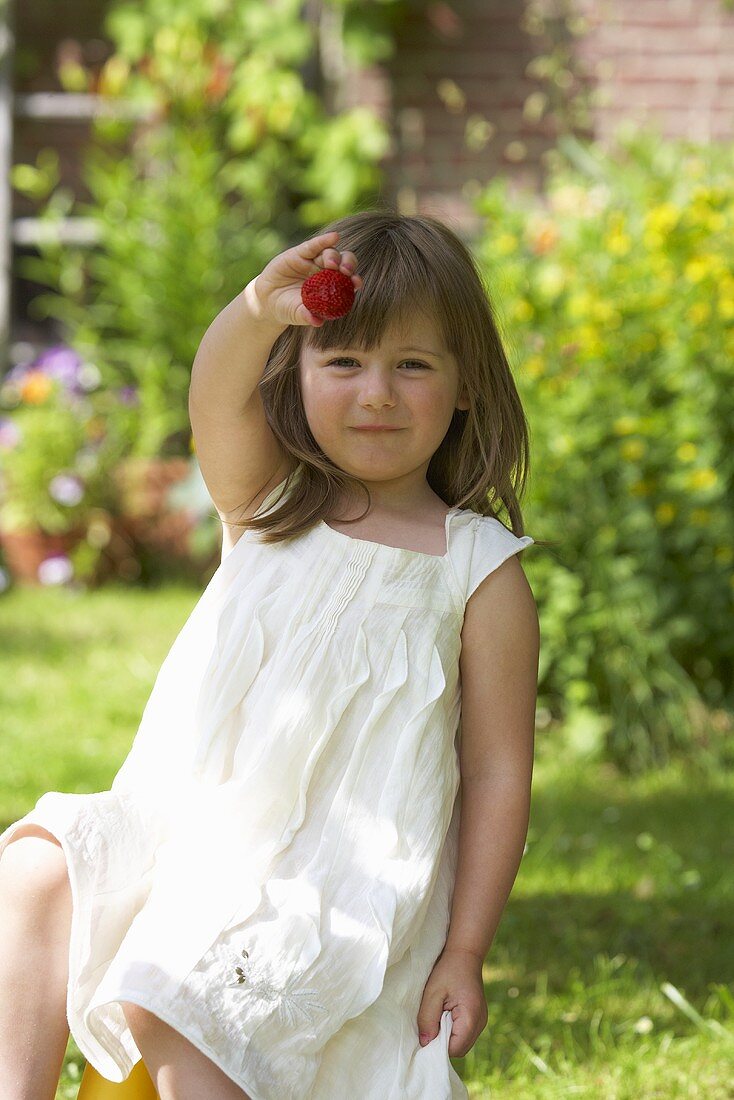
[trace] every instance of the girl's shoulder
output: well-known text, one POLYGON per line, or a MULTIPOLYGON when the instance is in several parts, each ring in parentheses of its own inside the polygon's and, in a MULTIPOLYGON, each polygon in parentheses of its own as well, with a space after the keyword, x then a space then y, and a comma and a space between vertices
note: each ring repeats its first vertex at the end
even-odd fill
POLYGON ((517 536, 495 517, 467 511, 461 513, 460 534, 452 563, 465 603, 469 599, 481 582, 511 556, 520 552, 536 541, 529 535, 517 536))

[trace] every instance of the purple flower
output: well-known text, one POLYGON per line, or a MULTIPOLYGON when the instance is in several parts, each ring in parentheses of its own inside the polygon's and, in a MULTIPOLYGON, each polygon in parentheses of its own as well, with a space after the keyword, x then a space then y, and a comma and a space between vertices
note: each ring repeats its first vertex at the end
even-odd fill
POLYGON ((99 372, 93 364, 85 364, 74 350, 64 345, 57 345, 44 350, 32 361, 18 364, 6 373, 5 379, 11 382, 20 381, 31 371, 37 370, 49 377, 58 380, 63 389, 72 394, 82 394, 99 384, 99 372))
POLYGON ((17 445, 21 437, 21 433, 18 427, 10 418, 4 417, 0 417, 0 449, 5 450, 11 450, 17 445))
POLYGON ((47 375, 59 378, 64 384, 74 385, 77 380, 79 369, 83 362, 74 350, 63 345, 58 345, 53 347, 46 349, 38 355, 33 365, 34 369, 40 369, 47 375))
POLYGON ((59 503, 69 506, 77 505, 84 495, 84 486, 82 481, 76 476, 61 473, 55 476, 51 481, 48 488, 50 496, 59 503))
POLYGON ((69 580, 73 577, 73 566, 69 558, 64 554, 48 556, 38 567, 38 577, 42 584, 49 585, 62 584, 69 580))
POLYGON ((117 392, 118 399, 121 403, 129 405, 134 405, 139 403, 138 388, 133 385, 127 385, 118 389, 117 392))

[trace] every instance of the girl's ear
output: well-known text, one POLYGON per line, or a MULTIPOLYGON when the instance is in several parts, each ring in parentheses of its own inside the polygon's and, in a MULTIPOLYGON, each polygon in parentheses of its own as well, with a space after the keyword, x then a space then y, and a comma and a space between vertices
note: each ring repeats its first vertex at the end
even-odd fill
POLYGON ((464 411, 468 410, 470 406, 469 401, 465 387, 462 386, 456 401, 456 409, 459 410, 464 411))

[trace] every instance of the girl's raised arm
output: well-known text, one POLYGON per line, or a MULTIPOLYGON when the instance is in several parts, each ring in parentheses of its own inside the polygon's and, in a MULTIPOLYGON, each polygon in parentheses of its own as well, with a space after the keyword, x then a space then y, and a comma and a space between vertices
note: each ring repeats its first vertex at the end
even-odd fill
POLYGON ((326 267, 343 270, 352 277, 356 291, 361 285, 353 253, 340 253, 333 247, 339 235, 335 232, 318 236, 279 254, 214 319, 201 340, 192 368, 188 408, 201 473, 221 519, 242 519, 256 509, 264 495, 288 473, 287 457, 268 425, 259 392, 258 385, 276 338, 291 324, 319 326, 325 322, 306 308, 301 299, 301 286, 309 276, 326 267))

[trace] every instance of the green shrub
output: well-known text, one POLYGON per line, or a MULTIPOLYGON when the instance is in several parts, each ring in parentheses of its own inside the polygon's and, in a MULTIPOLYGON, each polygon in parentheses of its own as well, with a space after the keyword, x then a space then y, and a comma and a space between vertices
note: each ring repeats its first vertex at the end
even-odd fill
POLYGON ((476 201, 488 229, 478 247, 489 287, 497 299, 531 427, 530 534, 556 542, 552 553, 535 557, 533 567, 543 614, 542 698, 552 716, 564 717, 592 751, 603 749, 624 768, 642 768, 712 737, 712 722, 732 726, 719 712, 733 703, 734 599, 732 485, 734 477, 734 207, 729 148, 702 148, 640 134, 624 139, 606 159, 569 142, 577 167, 558 157, 552 166, 544 199, 510 191, 506 180, 496 179, 476 201))

